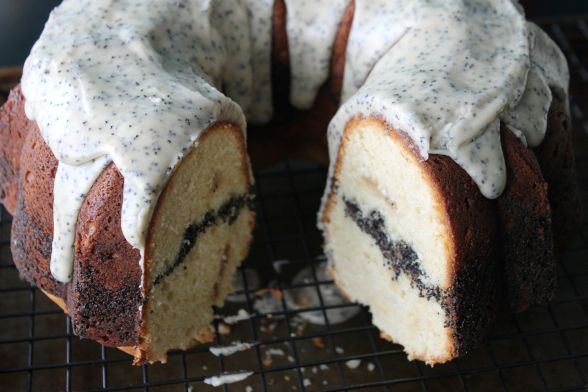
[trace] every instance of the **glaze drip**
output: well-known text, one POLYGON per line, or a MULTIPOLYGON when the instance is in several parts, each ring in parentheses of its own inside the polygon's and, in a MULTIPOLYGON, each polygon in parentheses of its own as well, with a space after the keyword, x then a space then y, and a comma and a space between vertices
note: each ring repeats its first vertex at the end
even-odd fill
MULTIPOLYGON (((74 256, 75 227, 78 215, 86 195, 98 177, 111 161, 109 157, 103 156, 84 164, 76 166, 61 162, 58 166, 54 184, 54 228, 51 258, 57 260, 73 260, 74 256), (71 192, 60 192, 61 189, 67 189, 71 192)), ((73 263, 52 262, 50 266, 51 273, 61 281, 71 281, 73 270, 73 263)))
POLYGON ((506 110, 500 117, 520 139, 530 147, 537 147, 544 138, 547 127, 547 118, 552 99, 552 90, 562 101, 567 102, 567 93, 569 77, 569 73, 566 61, 560 50, 550 38, 537 26, 529 21, 528 25, 531 50, 531 64, 527 79, 525 91, 516 107, 506 110))
POLYGON ((332 49, 339 24, 349 0, 332 0, 326 1, 304 0, 285 0, 287 12, 287 33, 290 59, 291 83, 290 102, 294 107, 302 110, 309 109, 313 106, 315 98, 320 87, 328 79, 332 49))

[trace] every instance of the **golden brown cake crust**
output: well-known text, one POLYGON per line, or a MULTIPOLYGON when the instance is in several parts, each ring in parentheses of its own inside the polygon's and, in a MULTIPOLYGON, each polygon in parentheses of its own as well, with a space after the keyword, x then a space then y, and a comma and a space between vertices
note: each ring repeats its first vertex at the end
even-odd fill
POLYGON ((87 196, 80 211, 77 224, 74 274, 68 291, 67 304, 76 335, 96 340, 103 344, 111 346, 125 346, 139 344, 140 305, 144 304, 140 286, 141 281, 140 254, 138 250, 133 248, 124 238, 120 224, 124 181, 122 175, 112 163, 99 177, 87 196))
POLYGON ((503 125, 501 132, 501 141, 507 169, 507 183, 504 192, 496 201, 496 209, 499 222, 500 242, 502 253, 501 257, 507 304, 513 312, 520 312, 535 304, 545 304, 554 298, 556 289, 556 265, 553 248, 551 213, 547 191, 548 186, 544 179, 534 154, 503 125))
MULTIPOLYGON (((18 184, 18 191, 17 204, 13 220, 11 238, 11 249, 14 261, 21 275, 31 283, 61 298, 66 298, 66 286, 58 282, 52 277, 49 267, 49 262, 51 253, 53 230, 53 188, 54 178, 57 167, 57 161, 42 137, 36 125, 28 123, 30 130, 23 144, 21 154, 22 159, 20 170, 17 174, 18 184)), ((24 117, 23 111, 19 115, 24 117)))
POLYGON ((27 136, 21 153, 23 157, 34 157, 34 159, 23 159, 19 177, 19 188, 17 206, 13 221, 11 248, 14 260, 21 274, 26 280, 61 299, 67 304, 68 312, 72 318, 74 331, 80 337, 94 339, 108 346, 135 345, 138 341, 138 308, 143 302, 139 291, 140 277, 139 254, 124 238, 120 225, 120 212, 122 201, 123 178, 112 164, 101 175, 91 189, 81 208, 76 229, 76 245, 74 263, 74 274, 71 284, 65 285, 53 279, 49 268, 53 230, 53 184, 58 162, 39 133, 38 127, 34 126, 27 136))
POLYGON ((20 154, 25 139, 30 129, 35 125, 29 121, 24 114, 24 99, 20 87, 16 87, 11 92, 5 105, 1 107, 0 112, 0 155, 0 198, 8 211, 13 215, 16 207, 18 188, 18 174, 20 170, 20 154))
POLYGON ((423 168, 430 173, 430 178, 435 180, 433 185, 439 189, 440 201, 448 215, 448 220, 451 230, 452 242, 455 246, 454 252, 452 293, 445 300, 445 305, 451 311, 454 337, 453 357, 464 355, 477 345, 486 334, 494 319, 497 306, 497 248, 496 244, 497 230, 493 202, 483 197, 476 185, 465 171, 449 157, 440 155, 431 155, 427 161, 423 161, 423 168))
POLYGON ((578 187, 575 174, 575 160, 573 148, 572 128, 568 104, 555 94, 548 116, 548 123, 545 138, 541 144, 534 151, 540 166, 542 174, 548 185, 548 194, 552 212, 553 234, 556 253, 560 251, 575 237, 576 228, 581 225, 582 209, 578 187))

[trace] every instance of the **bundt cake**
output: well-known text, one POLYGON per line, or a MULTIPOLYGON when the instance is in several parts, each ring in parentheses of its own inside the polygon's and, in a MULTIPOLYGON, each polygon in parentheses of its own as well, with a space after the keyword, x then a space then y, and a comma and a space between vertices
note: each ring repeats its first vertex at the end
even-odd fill
POLYGON ((0 197, 13 217, 11 252, 22 277, 43 290, 71 316, 75 334, 130 352, 138 363, 165 361, 168 350, 211 340, 212 305, 222 305, 235 270, 248 251, 254 221, 251 172, 247 150, 255 167, 289 156, 329 163, 329 176, 319 217, 332 277, 346 296, 369 307, 383 336, 403 345, 409 357, 435 365, 465 354, 483 337, 501 303, 515 312, 549 301, 555 293, 556 252, 573 233, 580 206, 575 184, 567 92, 568 72, 564 57, 552 41, 534 24, 526 22, 520 6, 514 0, 338 0, 334 1, 276 0, 66 0, 54 10, 25 64, 21 85, 15 88, 0 111, 0 197), (245 139, 246 118, 252 123, 245 139))

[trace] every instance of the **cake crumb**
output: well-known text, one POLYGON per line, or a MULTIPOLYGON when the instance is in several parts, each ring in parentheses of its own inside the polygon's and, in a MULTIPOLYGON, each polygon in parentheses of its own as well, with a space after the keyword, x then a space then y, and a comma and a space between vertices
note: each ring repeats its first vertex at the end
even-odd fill
POLYGON ((245 342, 236 341, 231 343, 231 345, 225 346, 213 346, 208 348, 210 352, 217 357, 221 355, 226 356, 232 355, 238 352, 247 350, 254 346, 252 345, 254 344, 245 342))
POLYGON ((272 362, 273 362, 271 356, 267 356, 266 354, 262 360, 262 364, 266 367, 267 367, 271 366, 272 362))
POLYGON ((345 362, 345 363, 348 368, 353 370, 358 368, 360 366, 361 362, 361 360, 359 359, 355 359, 353 360, 349 360, 345 362))
POLYGON ((320 348, 325 348, 325 343, 323 338, 321 337, 315 337, 313 338, 312 339, 312 343, 315 347, 320 348))
POLYGON ((253 374, 253 372, 240 372, 238 373, 226 373, 216 376, 208 377, 204 379, 204 383, 205 383, 214 387, 217 387, 222 385, 229 384, 237 382, 244 380, 253 374))
POLYGON ((248 385, 247 387, 246 385, 245 391, 248 392, 253 392, 253 388, 252 387, 248 385))
POLYGON ((322 364, 319 366, 320 370, 330 370, 330 367, 329 366, 325 364, 322 364))
POLYGON ((373 372, 375 369, 375 365, 371 362, 367 364, 367 369, 369 372, 373 372))
POLYGON ((271 365, 273 361, 272 358, 274 356, 284 356, 285 354, 283 350, 282 349, 270 348, 265 351, 263 360, 262 361, 263 365, 267 367, 271 365))
POLYGON ((228 325, 222 322, 220 322, 218 326, 218 331, 220 335, 229 335, 231 332, 231 327, 228 325))
POLYGON ((303 383, 304 387, 308 387, 312 385, 312 383, 309 378, 304 378, 303 383))
POLYGON ((336 346, 338 347, 335 347, 335 350, 337 354, 342 354, 344 353, 344 349, 340 347, 336 346))

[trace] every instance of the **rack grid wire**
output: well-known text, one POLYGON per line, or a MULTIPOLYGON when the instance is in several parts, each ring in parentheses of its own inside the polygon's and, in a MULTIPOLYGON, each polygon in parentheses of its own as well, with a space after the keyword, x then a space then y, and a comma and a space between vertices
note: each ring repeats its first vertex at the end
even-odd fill
MULTIPOLYGON (((244 289, 237 293, 245 302, 229 304, 215 312, 220 315, 232 315, 242 308, 253 316, 229 327, 215 320, 215 345, 225 345, 237 340, 255 343, 252 348, 230 356, 213 357, 206 345, 171 353, 167 364, 134 367, 126 354, 74 336, 69 318, 40 292, 20 280, 10 255, 10 217, 3 208, 0 212, 0 389, 4 391, 93 390, 114 391, 127 390, 160 391, 409 391, 461 390, 470 391, 561 391, 584 390, 588 389, 588 233, 584 225, 559 262, 559 296, 550 306, 536 307, 517 315, 502 314, 484 344, 463 358, 432 368, 421 363, 408 361, 401 347, 380 339, 367 310, 354 304, 325 305, 322 295, 334 282, 320 279, 317 270, 320 260, 322 239, 316 227, 316 214, 326 178, 324 167, 296 161, 286 161, 274 167, 256 173, 258 223, 251 252, 238 273, 243 277, 244 289), (315 290, 321 306, 294 310, 282 296, 276 295, 278 307, 268 312, 255 311, 254 306, 260 295, 259 288, 270 284, 278 294, 304 288, 315 290), (204 383, 205 377, 244 370, 251 371, 252 375, 240 382, 215 388, 204 383), (291 274, 276 274, 275 263, 284 259, 291 272, 310 266, 311 278, 300 284, 291 284, 291 274), (358 308, 358 314, 346 323, 328 324, 327 311, 341 307, 358 308), (319 312, 325 319, 324 325, 302 325, 300 313, 319 312), (246 270, 255 270, 262 281, 257 286, 246 270)), ((588 206, 588 17, 538 21, 560 46, 568 58, 571 70, 571 100, 578 178, 584 206, 588 206)))

